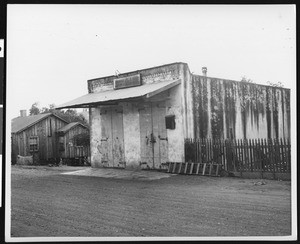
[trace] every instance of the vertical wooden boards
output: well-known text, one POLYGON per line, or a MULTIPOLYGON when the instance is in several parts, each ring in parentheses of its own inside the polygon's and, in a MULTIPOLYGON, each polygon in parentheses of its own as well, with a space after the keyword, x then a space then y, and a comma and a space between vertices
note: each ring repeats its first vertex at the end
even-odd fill
POLYGON ((161 106, 159 110, 160 111, 159 122, 159 136, 158 134, 159 139, 159 143, 160 159, 160 164, 165 163, 168 159, 168 138, 167 133, 165 116, 166 114, 165 104, 164 103, 159 106, 161 106))
POLYGON ((164 102, 154 102, 152 103, 147 103, 143 104, 143 108, 139 109, 140 118, 141 144, 141 158, 142 162, 146 162, 150 168, 160 168, 161 164, 166 163, 168 158, 168 143, 166 126, 165 121, 165 114, 166 114, 164 102))
POLYGON ((142 106, 144 107, 139 109, 140 127, 140 131, 141 151, 141 162, 146 162, 148 166, 148 167, 153 168, 153 150, 151 141, 152 125, 152 118, 151 105, 149 104, 145 104, 142 106))
POLYGON ((151 107, 152 125, 152 135, 153 159, 153 168, 157 168, 159 167, 160 157, 160 149, 159 145, 160 143, 160 139, 158 138, 159 132, 159 118, 160 116, 159 111, 160 113, 158 106, 160 105, 156 103, 151 103, 151 107))
POLYGON ((111 125, 112 133, 111 137, 112 139, 112 145, 113 163, 113 167, 123 167, 122 161, 123 162, 125 161, 124 154, 124 143, 123 122, 123 112, 122 107, 116 107, 118 108, 113 108, 111 111, 111 119, 112 127, 111 125))
POLYGON ((101 163, 105 166, 113 167, 113 163, 112 146, 112 130, 111 125, 112 127, 111 120, 111 108, 101 108, 100 112, 101 116, 101 139, 100 137, 101 142, 100 147, 101 159, 101 163))
POLYGON ((161 164, 166 162, 168 157, 168 146, 167 133, 165 121, 165 117, 166 113, 165 104, 164 102, 160 102, 158 103, 152 103, 152 120, 153 134, 156 141, 154 144, 154 166, 155 168, 159 168, 161 164))
POLYGON ((124 144, 123 121, 122 107, 111 107, 109 108, 101 108, 100 112, 101 114, 101 142, 100 146, 101 160, 103 166, 112 167, 123 167, 124 157, 124 144))

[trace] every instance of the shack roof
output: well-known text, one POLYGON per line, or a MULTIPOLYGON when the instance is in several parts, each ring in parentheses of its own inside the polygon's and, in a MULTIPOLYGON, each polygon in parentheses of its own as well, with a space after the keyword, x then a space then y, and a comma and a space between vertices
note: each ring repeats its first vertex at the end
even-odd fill
POLYGON ((87 127, 79 122, 72 122, 70 123, 65 126, 61 128, 56 132, 60 132, 65 133, 68 131, 78 125, 84 127, 88 129, 87 127))
POLYGON ((11 133, 17 133, 22 131, 30 127, 44 119, 52 115, 67 123, 67 122, 58 116, 54 114, 50 113, 44 113, 46 114, 41 114, 29 116, 21 117, 17 117, 13 119, 12 118, 12 122, 11 133))
POLYGON ((175 86, 180 84, 181 80, 179 78, 178 80, 166 81, 149 84, 144 84, 140 86, 132 87, 124 89, 113 90, 109 90, 95 93, 90 93, 63 104, 56 107, 56 109, 68 108, 83 107, 94 104, 104 104, 108 102, 118 101, 135 98, 149 98, 175 86))

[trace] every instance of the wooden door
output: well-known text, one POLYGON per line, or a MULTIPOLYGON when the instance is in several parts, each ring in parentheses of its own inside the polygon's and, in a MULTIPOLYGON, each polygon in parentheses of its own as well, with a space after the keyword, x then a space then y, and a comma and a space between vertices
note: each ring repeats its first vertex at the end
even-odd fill
POLYGON ((167 152, 168 148, 167 133, 165 123, 165 105, 163 102, 157 103, 145 104, 143 108, 140 109, 140 119, 141 141, 141 160, 143 163, 147 163, 148 167, 153 168, 159 168, 161 164, 166 162, 168 157, 167 152))
POLYGON ((112 141, 113 161, 113 167, 124 167, 124 163, 125 159, 124 154, 124 142, 123 121, 123 112, 122 107, 116 107, 118 108, 113 108, 111 112, 112 116, 112 141))
POLYGON ((168 156, 168 143, 166 126, 165 121, 166 110, 165 109, 165 104, 162 102, 158 103, 156 103, 152 104, 153 127, 153 133, 156 138, 156 142, 154 145, 154 162, 155 168, 159 168, 159 167, 162 163, 166 163, 168 156))
POLYGON ((101 108, 100 112, 101 120, 101 142, 100 147, 101 159, 101 163, 102 163, 104 167, 113 167, 112 147, 112 142, 111 113, 111 109, 109 108, 101 108))
POLYGON ((124 167, 124 163, 125 159, 124 154, 124 145, 123 122, 123 114, 122 107, 113 107, 111 108, 102 108, 100 113, 101 117, 101 147, 100 145, 101 161, 104 167, 124 167))
POLYGON ((151 109, 152 111, 151 104, 149 107, 149 104, 145 104, 144 106, 139 109, 140 121, 140 126, 141 156, 141 161, 142 163, 146 163, 148 167, 153 168, 153 145, 151 141, 152 135, 152 114, 151 109))

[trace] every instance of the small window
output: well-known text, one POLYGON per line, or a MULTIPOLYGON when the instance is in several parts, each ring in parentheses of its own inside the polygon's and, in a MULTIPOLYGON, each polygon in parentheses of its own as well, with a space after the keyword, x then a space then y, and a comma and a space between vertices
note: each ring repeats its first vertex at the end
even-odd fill
POLYGON ((29 147, 31 152, 38 151, 38 137, 36 136, 32 137, 30 137, 29 140, 29 147))
POLYGON ((175 123, 175 115, 168 115, 170 116, 166 116, 165 119, 166 125, 166 129, 175 129, 176 124, 175 123))

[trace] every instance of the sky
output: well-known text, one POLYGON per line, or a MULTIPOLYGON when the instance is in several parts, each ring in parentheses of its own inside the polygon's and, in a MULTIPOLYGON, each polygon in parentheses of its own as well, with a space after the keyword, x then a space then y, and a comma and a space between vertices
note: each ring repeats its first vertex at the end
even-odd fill
POLYGON ((122 73, 175 62, 187 62, 191 72, 201 75, 203 66, 207 67, 209 76, 227 79, 240 80, 244 76, 260 84, 267 84, 267 81, 276 82, 280 81, 286 88, 294 88, 296 83, 296 11, 294 5, 152 5, 30 5, 12 4, 7 6, 7 118, 18 117, 20 109, 29 109, 34 102, 39 102, 39 107, 46 107, 50 104, 61 104, 88 93, 86 80, 105 76, 114 75, 116 70, 122 73))

